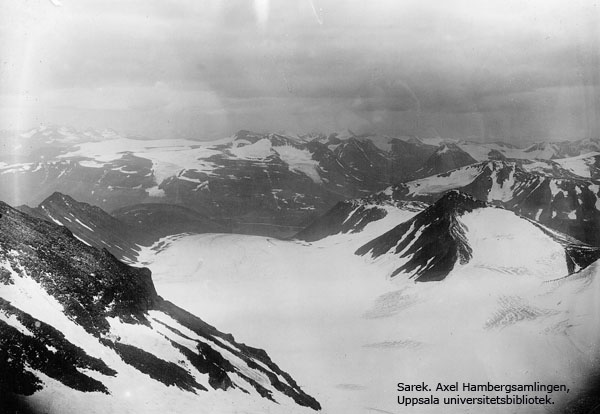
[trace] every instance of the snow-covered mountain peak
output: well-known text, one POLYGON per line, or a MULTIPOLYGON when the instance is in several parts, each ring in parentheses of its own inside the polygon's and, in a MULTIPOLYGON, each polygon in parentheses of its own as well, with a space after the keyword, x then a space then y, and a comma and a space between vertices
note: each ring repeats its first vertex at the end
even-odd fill
POLYGON ((582 269, 600 257, 600 250, 571 239, 568 243, 564 235, 552 231, 539 224, 521 217, 510 211, 495 207, 459 191, 454 190, 448 192, 427 209, 359 248, 356 255, 368 255, 372 258, 390 263, 392 277, 403 274, 418 281, 439 281, 447 277, 456 266, 485 266, 494 263, 501 267, 513 267, 519 273, 534 275, 547 278, 558 278, 582 269))
POLYGON ((442 143, 430 157, 425 162, 422 168, 418 170, 415 174, 420 177, 446 173, 447 172, 468 165, 477 163, 477 161, 466 152, 461 149, 457 144, 451 143, 442 143))
POLYGON ((258 133, 246 130, 241 130, 233 135, 232 140, 234 144, 238 143, 247 144, 254 144, 265 139, 274 146, 293 145, 298 145, 306 143, 306 141, 300 137, 291 134, 283 133, 258 133))
POLYGON ((436 281, 444 279, 457 262, 467 263, 471 257, 472 250, 465 237, 465 228, 457 218, 476 209, 486 207, 487 204, 459 191, 450 191, 435 203, 411 219, 399 225, 356 250, 356 255, 363 255, 370 254, 373 259, 385 255, 398 256, 403 263, 394 270, 391 275, 393 277, 401 273, 407 274, 411 278, 420 281, 436 281))
POLYGON ((553 143, 545 142, 533 144, 523 150, 526 153, 533 153, 536 155, 535 158, 549 159, 556 158, 559 154, 559 149, 557 145, 553 143))
POLYGON ((455 144, 453 143, 442 143, 438 148, 434 154, 439 155, 452 151, 457 151, 461 149, 455 144))

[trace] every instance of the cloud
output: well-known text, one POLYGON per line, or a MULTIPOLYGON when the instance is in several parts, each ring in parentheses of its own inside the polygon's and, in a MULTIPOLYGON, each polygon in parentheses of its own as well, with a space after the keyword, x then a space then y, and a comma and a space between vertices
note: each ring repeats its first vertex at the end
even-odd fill
MULTIPOLYGON (((163 2, 100 0, 81 2, 62 0, 62 8, 41 0, 9 4, 0 19, 0 46, 6 51, 0 71, 0 105, 4 114, 18 114, 19 124, 42 121, 77 124, 80 120, 150 134, 227 135, 237 128, 323 130, 347 128, 345 124, 396 134, 408 132, 458 137, 476 135, 517 140, 526 137, 547 138, 557 134, 573 137, 600 133, 591 120, 599 108, 598 86, 600 82, 598 5, 592 1, 577 2, 496 0, 477 2, 463 0, 431 1, 253 0, 207 1, 173 0, 163 2)), ((8 115, 0 118, 0 123, 13 122, 8 115)))

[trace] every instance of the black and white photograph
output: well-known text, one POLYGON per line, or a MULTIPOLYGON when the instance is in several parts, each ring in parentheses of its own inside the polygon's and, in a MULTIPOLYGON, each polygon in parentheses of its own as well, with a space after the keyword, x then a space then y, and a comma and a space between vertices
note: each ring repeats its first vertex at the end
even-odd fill
POLYGON ((0 5, 0 414, 600 414, 600 0, 513 0, 4 0, 0 5))

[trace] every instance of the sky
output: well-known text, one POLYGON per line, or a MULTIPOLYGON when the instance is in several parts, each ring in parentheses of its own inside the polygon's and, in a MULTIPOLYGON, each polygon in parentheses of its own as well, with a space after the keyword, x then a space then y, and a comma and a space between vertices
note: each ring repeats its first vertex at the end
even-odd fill
POLYGON ((24 130, 43 124, 62 124, 80 128, 111 128, 123 133, 158 138, 214 139, 228 136, 241 129, 303 133, 351 130, 357 133, 517 142, 591 138, 600 136, 600 1, 428 0, 72 0, 21 0, 3 2, 0 22, 0 130, 24 130))

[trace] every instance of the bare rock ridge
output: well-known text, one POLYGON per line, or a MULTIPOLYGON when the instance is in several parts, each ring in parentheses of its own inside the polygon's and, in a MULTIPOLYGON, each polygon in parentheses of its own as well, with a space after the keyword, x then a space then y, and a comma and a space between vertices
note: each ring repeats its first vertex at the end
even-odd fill
POLYGON ((487 161, 482 163, 474 164, 441 174, 392 186, 386 192, 392 200, 416 200, 431 203, 441 198, 446 191, 456 189, 480 199, 508 209, 582 241, 600 247, 600 184, 598 180, 575 177, 571 173, 552 164, 544 169, 540 162, 533 164, 510 161, 487 161))
MULTIPOLYGON (((357 199, 341 202, 294 236, 305 241, 313 241, 336 233, 358 231, 369 223, 380 219, 387 214, 384 207, 397 206, 411 202, 421 202, 421 208, 438 200, 449 190, 455 189, 491 204, 502 207, 594 246, 600 246, 600 182, 596 179, 577 176, 554 161, 498 160, 472 164, 446 172, 390 186, 385 190, 357 199)), ((593 166, 597 156, 584 157, 589 166, 593 166)))
POLYGON ((425 162, 422 167, 414 174, 421 177, 444 173, 448 171, 478 162, 474 158, 455 144, 447 143, 440 146, 425 162))
POLYGON ((112 211, 111 216, 117 219, 124 224, 137 229, 143 231, 145 235, 145 240, 155 241, 160 238, 170 235, 181 233, 209 233, 213 232, 224 233, 230 232, 230 227, 224 222, 217 223, 206 216, 194 210, 180 205, 159 203, 144 203, 125 207, 112 211))
MULTIPOLYGON (((392 277, 402 273, 421 282, 443 280, 452 270, 457 263, 466 264, 471 260, 473 251, 467 236, 467 229, 460 219, 464 214, 483 208, 493 208, 487 203, 476 199, 470 195, 454 190, 448 192, 432 205, 417 215, 359 248, 356 252, 357 255, 370 255, 373 259, 389 253, 403 260, 401 265, 392 272, 392 277)), ((583 269, 600 257, 600 248, 593 247, 546 228, 538 223, 533 223, 563 247, 567 266, 569 273, 583 269)))
POLYGON ((119 259, 133 262, 141 246, 149 245, 160 238, 169 235, 180 233, 226 232, 226 228, 216 223, 196 212, 182 206, 161 204, 144 204, 126 207, 110 215, 99 207, 78 201, 65 194, 54 192, 37 207, 19 206, 18 209, 30 215, 48 220, 66 227, 72 231, 77 238, 87 244, 101 249, 105 248, 119 259))
POLYGON ((371 196, 360 199, 350 200, 337 203, 333 208, 296 234, 293 238, 309 242, 313 242, 328 236, 341 233, 345 234, 349 234, 361 232, 368 224, 381 219, 387 216, 388 212, 384 206, 390 206, 409 211, 421 211, 429 205, 425 203, 416 201, 393 201, 383 200, 379 201, 376 196, 371 196))
POLYGON ((392 277, 402 272, 407 273, 413 273, 411 277, 418 281, 435 281, 442 280, 452 269, 457 261, 465 264, 471 257, 471 249, 466 240, 464 232, 464 227, 457 219, 459 215, 477 208, 485 207, 486 203, 459 192, 454 191, 448 193, 437 202, 407 222, 403 223, 361 247, 356 252, 357 256, 369 253, 375 258, 391 251, 403 258, 410 258, 405 264, 394 271, 392 277))
POLYGON ((140 249, 140 245, 151 243, 152 239, 145 229, 130 225, 112 216, 98 207, 84 202, 80 202, 65 194, 55 192, 35 207, 19 206, 18 209, 30 215, 50 221, 68 228, 83 242, 100 249, 105 248, 118 258, 133 261, 140 249))
POLYGON ((46 387, 41 375, 49 377, 75 392, 95 392, 112 395, 111 378, 122 376, 131 366, 142 377, 194 394, 206 392, 211 388, 220 390, 237 389, 274 401, 289 397, 297 404, 319 410, 320 404, 300 388, 290 375, 280 369, 264 351, 236 342, 233 336, 223 333, 200 319, 158 296, 148 269, 131 267, 119 261, 105 249, 100 250, 77 240, 68 228, 28 215, 0 202, 0 396, 30 395, 46 387), (132 342, 124 332, 153 334, 162 345, 178 356, 175 362, 153 352, 153 348, 132 342), (98 353, 107 357, 98 358, 98 353))

